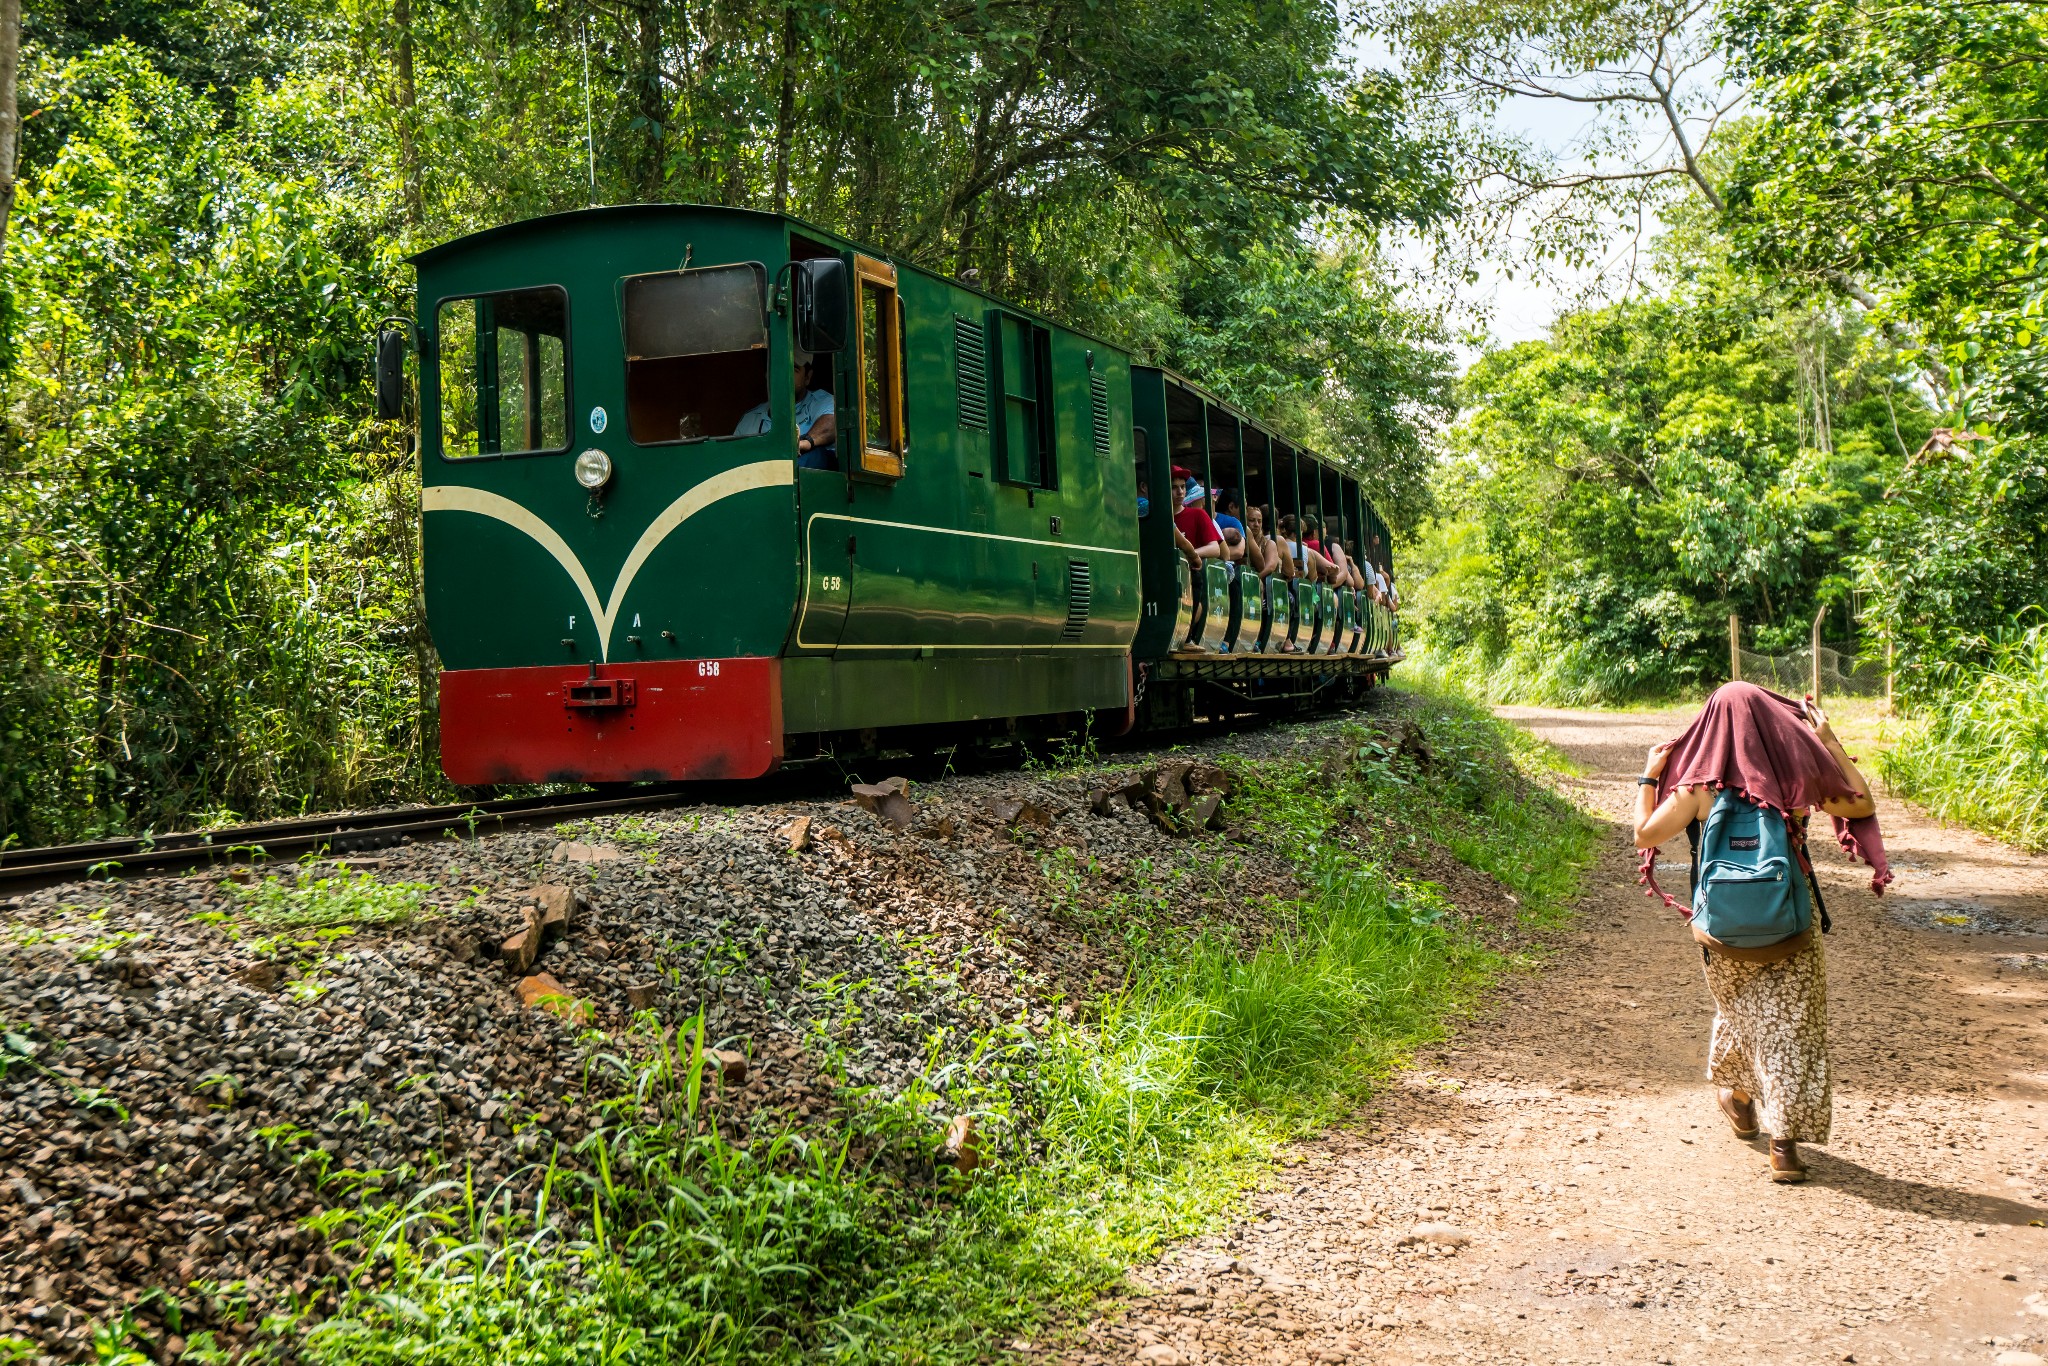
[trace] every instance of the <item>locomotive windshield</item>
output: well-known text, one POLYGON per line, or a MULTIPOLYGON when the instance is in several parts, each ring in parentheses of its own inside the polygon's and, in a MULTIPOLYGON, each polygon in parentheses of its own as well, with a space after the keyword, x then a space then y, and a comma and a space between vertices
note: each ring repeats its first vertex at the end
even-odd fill
POLYGON ((441 453, 448 458, 565 450, 568 444, 566 340, 567 294, 556 286, 442 300, 436 312, 436 342, 439 365, 441 453))
POLYGON ((758 263, 744 263, 630 277, 622 283, 629 431, 636 444, 649 445, 730 436, 745 413, 769 400, 765 271, 758 263))

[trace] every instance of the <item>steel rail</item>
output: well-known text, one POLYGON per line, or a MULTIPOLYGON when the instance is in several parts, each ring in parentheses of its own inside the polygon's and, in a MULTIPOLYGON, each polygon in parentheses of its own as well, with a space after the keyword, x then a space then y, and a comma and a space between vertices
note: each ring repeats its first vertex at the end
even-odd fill
POLYGON ((420 837, 437 838, 447 833, 472 834, 566 817, 668 805, 685 798, 685 784, 665 784, 624 793, 600 791, 349 814, 328 814, 194 832, 122 838, 58 846, 0 851, 0 895, 90 876, 121 876, 324 851, 339 854, 397 845, 420 837))
MULTIPOLYGON (((452 834, 471 835, 578 816, 660 807, 707 798, 713 788, 729 793, 731 784, 675 782, 596 791, 356 813, 330 813, 200 831, 127 837, 47 847, 0 849, 0 897, 82 878, 113 878, 323 853, 342 855, 452 834)), ((817 759, 787 764, 778 775, 745 783, 754 798, 775 801, 800 794, 824 797, 831 786, 823 768, 806 775, 817 759)), ((1171 661, 1173 676, 1207 681, 1258 662, 1225 658, 1171 661)), ((1356 657, 1263 657, 1299 665, 1302 673, 1331 673, 1330 663, 1369 665, 1356 672, 1380 671, 1400 658, 1367 662, 1356 657)), ((1179 743, 1186 736, 1181 728, 1128 737, 1128 743, 1105 746, 1120 753, 1179 743)), ((1246 715, 1192 729, 1232 731, 1269 724, 1270 717, 1246 715)), ((947 772, 969 772, 948 762, 947 772)))

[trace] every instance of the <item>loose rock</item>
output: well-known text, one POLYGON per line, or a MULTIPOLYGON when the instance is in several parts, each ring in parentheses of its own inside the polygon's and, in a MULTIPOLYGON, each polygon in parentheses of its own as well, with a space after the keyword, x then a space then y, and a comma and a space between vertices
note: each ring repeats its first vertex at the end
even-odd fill
POLYGON ((972 1116, 956 1116, 949 1124, 942 1151, 942 1161, 963 1174, 971 1173, 980 1165, 978 1134, 972 1116))
POLYGON ((1415 1227, 1397 1241, 1397 1246, 1430 1245, 1448 1248, 1460 1248, 1470 1245, 1473 1240, 1472 1235, 1457 1226, 1445 1223, 1425 1223, 1415 1227))
POLYGON ((907 830, 916 818, 915 806, 908 799, 908 781, 900 777, 891 777, 878 784, 852 784, 851 791, 855 800, 860 806, 887 821, 894 830, 907 830))
POLYGON ((555 845, 550 855, 550 861, 570 863, 594 863, 615 860, 623 856, 619 849, 611 845, 596 845, 573 841, 564 841, 555 845))

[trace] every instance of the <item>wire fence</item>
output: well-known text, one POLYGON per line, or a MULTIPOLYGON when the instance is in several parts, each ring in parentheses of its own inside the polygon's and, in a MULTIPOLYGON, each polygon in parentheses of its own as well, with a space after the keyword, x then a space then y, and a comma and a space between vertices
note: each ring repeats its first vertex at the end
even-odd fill
MULTIPOLYGON (((1785 654, 1769 655, 1746 649, 1740 651, 1742 679, 1797 698, 1812 688, 1812 650, 1803 648, 1785 654)), ((1860 661, 1824 646, 1820 650, 1822 696, 1878 697, 1885 694, 1885 669, 1882 661, 1860 661)))

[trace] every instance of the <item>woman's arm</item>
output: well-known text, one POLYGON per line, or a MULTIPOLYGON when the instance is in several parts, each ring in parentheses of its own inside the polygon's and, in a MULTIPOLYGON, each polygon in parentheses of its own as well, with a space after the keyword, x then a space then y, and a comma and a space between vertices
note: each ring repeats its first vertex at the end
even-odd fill
POLYGON ((1246 560, 1253 572, 1264 574, 1270 572, 1267 567, 1268 563, 1267 545, 1261 531, 1261 519, 1256 510, 1248 510, 1244 519, 1247 550, 1246 560))
POLYGON ((1874 815, 1877 809, 1871 788, 1835 735, 1826 717, 1817 704, 1809 701, 1803 703, 1806 719, 1837 764, 1845 781, 1861 795, 1852 799, 1820 802, 1821 809, 1831 816, 1854 820, 1874 815))
MULTIPOLYGON (((1677 789, 1661 804, 1654 805, 1658 784, 1641 782, 1638 786, 1634 823, 1634 844, 1639 849, 1656 847, 1685 829, 1698 812, 1697 789, 1689 787, 1677 789)), ((1660 777, 1675 741, 1666 741, 1648 751, 1643 776, 1647 778, 1660 777)))

